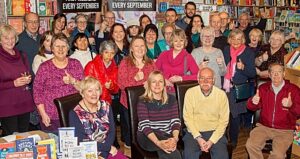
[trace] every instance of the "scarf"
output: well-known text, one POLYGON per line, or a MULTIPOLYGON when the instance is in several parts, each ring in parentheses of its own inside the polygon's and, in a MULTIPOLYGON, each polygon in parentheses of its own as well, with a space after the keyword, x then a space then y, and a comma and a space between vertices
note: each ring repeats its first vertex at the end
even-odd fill
POLYGON ((246 47, 247 46, 243 44, 238 48, 236 49, 231 46, 230 47, 230 55, 231 59, 228 65, 227 66, 227 71, 224 77, 224 81, 223 88, 224 88, 226 92, 230 92, 230 89, 232 86, 230 82, 230 81, 234 75, 235 74, 235 70, 236 66, 237 58, 241 53, 243 53, 246 47))

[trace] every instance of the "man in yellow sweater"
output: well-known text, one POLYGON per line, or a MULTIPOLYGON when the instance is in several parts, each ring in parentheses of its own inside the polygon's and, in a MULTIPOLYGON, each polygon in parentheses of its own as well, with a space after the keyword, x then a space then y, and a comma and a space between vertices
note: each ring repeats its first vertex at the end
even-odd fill
POLYGON ((225 136, 225 131, 228 124, 229 116, 229 106, 228 99, 224 91, 214 86, 214 73, 212 69, 207 67, 200 70, 198 74, 198 81, 199 85, 189 89, 186 93, 184 102, 183 115, 184 121, 187 128, 185 131, 185 134, 183 138, 184 144, 184 159, 198 159, 202 152, 202 151, 209 152, 210 150, 212 159, 228 159, 227 144, 227 140, 225 136))

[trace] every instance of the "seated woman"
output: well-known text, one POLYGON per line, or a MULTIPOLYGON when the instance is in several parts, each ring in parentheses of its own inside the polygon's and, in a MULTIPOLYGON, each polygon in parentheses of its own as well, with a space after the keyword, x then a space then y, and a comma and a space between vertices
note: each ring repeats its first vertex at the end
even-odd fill
POLYGON ((140 145, 144 150, 151 151, 157 151, 159 158, 168 159, 181 159, 180 153, 177 149, 177 144, 180 127, 181 125, 178 112, 178 105, 175 97, 167 94, 166 85, 162 72, 158 71, 153 71, 149 76, 147 80, 144 85, 145 89, 145 93, 139 100, 137 107, 138 121, 139 119, 138 125, 137 140, 140 145))
POLYGON ((78 88, 81 95, 83 99, 79 103, 69 114, 69 125, 75 128, 75 135, 78 139, 79 142, 86 141, 97 141, 98 152, 100 156, 106 159, 126 159, 126 157, 113 146, 113 144, 115 137, 115 126, 112 112, 111 107, 109 103, 103 100, 99 101, 99 97, 102 92, 100 83, 97 79, 88 76, 78 84, 78 88))

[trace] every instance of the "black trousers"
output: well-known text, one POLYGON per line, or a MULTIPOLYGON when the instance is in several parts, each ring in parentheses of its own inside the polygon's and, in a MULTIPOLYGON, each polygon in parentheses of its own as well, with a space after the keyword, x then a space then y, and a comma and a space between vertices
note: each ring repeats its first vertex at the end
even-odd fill
POLYGON ((28 113, 26 113, 18 115, 7 117, 1 117, 0 119, 3 131, 4 131, 3 136, 6 135, 10 135, 14 133, 15 132, 27 132, 29 127, 30 113, 29 111, 28 113))

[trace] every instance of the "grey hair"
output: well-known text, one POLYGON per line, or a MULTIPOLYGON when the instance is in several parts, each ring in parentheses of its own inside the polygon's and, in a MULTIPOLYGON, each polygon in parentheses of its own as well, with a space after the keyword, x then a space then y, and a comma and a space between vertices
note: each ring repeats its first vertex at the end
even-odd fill
POLYGON ((214 79, 216 79, 214 70, 208 67, 205 67, 203 68, 198 71, 197 78, 199 80, 201 72, 205 70, 208 70, 212 72, 214 81, 216 80, 214 79))
POLYGON ((115 54, 116 52, 117 54, 118 48, 114 42, 110 40, 105 40, 107 41, 103 41, 100 45, 99 50, 99 54, 103 54, 101 53, 104 52, 106 50, 114 50, 115 54))
POLYGON ((202 41, 204 36, 203 33, 204 32, 208 33, 208 34, 213 36, 214 40, 215 38, 215 32, 214 28, 210 27, 211 26, 207 26, 202 29, 200 39, 202 43, 202 41))
POLYGON ((88 16, 84 14, 77 14, 75 17, 75 23, 77 23, 79 18, 83 17, 83 19, 84 17, 87 22, 88 20, 88 16))

